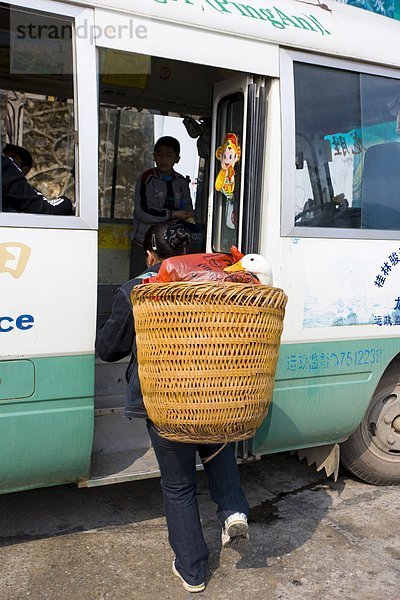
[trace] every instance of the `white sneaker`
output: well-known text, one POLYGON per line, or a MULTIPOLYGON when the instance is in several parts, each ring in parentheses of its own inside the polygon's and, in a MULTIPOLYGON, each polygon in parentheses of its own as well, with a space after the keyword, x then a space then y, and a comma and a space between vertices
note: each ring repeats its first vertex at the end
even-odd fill
POLYGON ((224 548, 229 547, 237 548, 248 542, 249 538, 249 531, 246 514, 237 512, 229 516, 225 521, 222 531, 222 545, 224 548))
POLYGON ((200 592, 204 591, 206 586, 204 582, 200 584, 196 585, 192 585, 186 582, 182 576, 180 574, 176 568, 175 564, 175 560, 174 558, 172 565, 172 570, 175 575, 181 580, 184 588, 188 591, 193 593, 200 592))

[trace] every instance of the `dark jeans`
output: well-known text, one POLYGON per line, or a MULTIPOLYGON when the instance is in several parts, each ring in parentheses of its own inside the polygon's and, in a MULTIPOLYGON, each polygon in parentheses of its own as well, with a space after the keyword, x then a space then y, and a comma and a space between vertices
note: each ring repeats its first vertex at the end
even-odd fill
MULTIPOLYGON (((222 445, 195 444, 176 442, 160 437, 151 422, 147 421, 148 429, 161 472, 161 486, 163 493, 170 544, 176 556, 176 569, 190 585, 197 585, 205 581, 209 551, 202 532, 196 493, 197 474, 196 469, 196 449, 202 460, 213 454, 222 445)), ((222 525, 227 517, 234 513, 239 512, 248 515, 249 509, 248 503, 240 484, 240 478, 234 452, 233 445, 227 445, 223 450, 203 466, 209 478, 209 489, 211 497, 217 506, 217 516, 222 525)))

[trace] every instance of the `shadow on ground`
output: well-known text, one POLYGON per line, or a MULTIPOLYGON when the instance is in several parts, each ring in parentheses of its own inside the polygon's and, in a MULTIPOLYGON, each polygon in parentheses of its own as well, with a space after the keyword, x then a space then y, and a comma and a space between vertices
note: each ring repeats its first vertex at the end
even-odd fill
MULTIPOLYGON (((165 536, 166 526, 164 516, 162 496, 158 478, 95 488, 80 489, 71 485, 16 493, 0 497, 0 546, 7 546, 33 540, 49 538, 79 532, 96 531, 130 525, 141 524, 141 531, 146 531, 146 521, 149 531, 159 527, 165 536)), ((306 543, 330 508, 332 501, 332 488, 340 494, 342 484, 325 478, 322 474, 287 455, 268 456, 259 461, 240 466, 242 482, 251 507, 249 520, 252 540, 240 551, 240 557, 236 564, 236 569, 254 569, 265 568, 306 543)), ((205 537, 210 548, 209 577, 220 567, 221 530, 215 515, 215 506, 209 498, 206 474, 199 472, 198 496, 205 537)))

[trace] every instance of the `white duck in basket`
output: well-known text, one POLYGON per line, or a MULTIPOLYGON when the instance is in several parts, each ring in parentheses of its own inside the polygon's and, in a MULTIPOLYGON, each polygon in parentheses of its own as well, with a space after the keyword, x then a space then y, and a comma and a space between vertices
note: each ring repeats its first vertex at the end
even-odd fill
POLYGON ((238 262, 230 266, 224 268, 224 271, 229 272, 245 271, 253 274, 258 278, 261 284, 271 286, 273 285, 272 269, 266 259, 262 256, 258 254, 247 254, 241 258, 238 262))

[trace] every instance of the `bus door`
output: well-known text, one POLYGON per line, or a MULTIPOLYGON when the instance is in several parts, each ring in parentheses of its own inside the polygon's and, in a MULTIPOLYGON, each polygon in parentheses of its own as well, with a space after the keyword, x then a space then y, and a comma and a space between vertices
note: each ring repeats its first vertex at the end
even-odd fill
MULTIPOLYGON (((262 148, 263 132, 263 81, 253 79, 245 74, 211 65, 196 64, 163 57, 99 47, 99 197, 99 281, 98 326, 102 324, 110 314, 114 290, 133 276, 143 271, 138 262, 139 248, 133 248, 129 236, 137 182, 140 174, 153 165, 154 140, 163 135, 171 135, 180 140, 181 158, 177 170, 194 182, 192 198, 197 223, 203 232, 207 227, 211 231, 208 249, 214 251, 229 251, 232 244, 240 245, 245 251, 257 249, 258 243, 258 229, 254 227, 259 209, 255 160, 263 160, 256 152, 256 134, 262 148), (227 133, 237 140, 239 161, 235 165, 235 189, 226 195, 218 190, 209 202, 209 189, 213 189, 221 163, 214 156, 227 133), (144 74, 122 77, 118 70, 120 64, 129 65, 134 74, 140 66, 144 74), (214 120, 212 147, 210 152, 209 125, 214 120), (189 165, 188 156, 193 157, 193 149, 197 158, 189 165)), ((115 363, 107 363, 96 357, 95 419, 91 471, 88 479, 80 482, 80 486, 94 486, 154 476, 158 474, 158 466, 150 444, 144 419, 126 419, 124 413, 126 378, 125 374, 130 356, 115 363)))
POLYGON ((263 166, 263 155, 265 132, 266 98, 266 78, 241 75, 214 85, 210 175, 207 250, 217 252, 229 252, 232 245, 235 245, 245 253, 257 252, 259 247, 261 203, 261 189, 263 166))
MULTIPOLYGON (((213 102, 208 220, 207 233, 207 251, 218 252, 229 252, 233 244, 245 253, 257 253, 259 249, 261 210, 261 196, 266 118, 266 78, 247 75, 240 75, 226 81, 215 84, 213 102)), ((249 441, 237 443, 237 455, 240 461, 249 457, 249 441)))
MULTIPOLYGON (((233 76, 232 72, 212 66, 197 65, 161 57, 98 47, 99 129, 99 225, 98 268, 98 328, 109 318, 116 289, 130 279, 144 271, 143 249, 131 243, 132 219, 137 181, 141 174, 154 165, 153 150, 155 140, 164 135, 172 135, 181 142, 181 158, 177 170, 191 180, 192 203, 196 214, 196 223, 203 232, 207 217, 209 158, 209 129, 212 112, 212 84, 233 76), (131 71, 123 77, 119 71, 121 63, 131 71), (190 86, 186 85, 189 79, 196 83, 190 86), (134 74, 140 69, 141 75, 134 74)), ((124 414, 126 379, 125 375, 130 356, 113 363, 104 362, 96 356, 95 413, 91 468, 88 479, 80 481, 79 486, 96 486, 158 475, 158 465, 151 447, 144 419, 127 419, 124 414)), ((203 250, 203 236, 201 232, 201 241, 203 250)))

